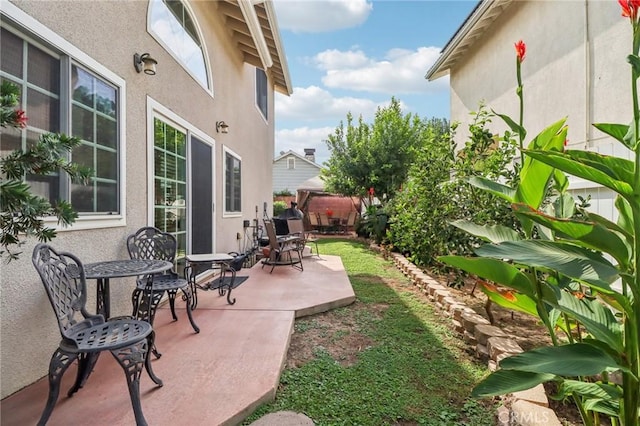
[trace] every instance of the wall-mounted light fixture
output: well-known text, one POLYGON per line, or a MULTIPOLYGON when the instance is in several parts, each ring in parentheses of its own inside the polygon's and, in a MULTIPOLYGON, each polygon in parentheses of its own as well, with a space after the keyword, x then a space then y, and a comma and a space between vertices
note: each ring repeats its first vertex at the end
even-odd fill
POLYGON ((136 53, 134 56, 134 67, 138 73, 144 71, 145 74, 152 75, 156 75, 156 64, 158 63, 155 59, 151 57, 149 53, 145 53, 141 55, 136 53))
POLYGON ((222 133, 224 134, 228 133, 229 129, 229 125, 228 125, 223 121, 217 121, 216 124, 216 130, 218 133, 222 133))

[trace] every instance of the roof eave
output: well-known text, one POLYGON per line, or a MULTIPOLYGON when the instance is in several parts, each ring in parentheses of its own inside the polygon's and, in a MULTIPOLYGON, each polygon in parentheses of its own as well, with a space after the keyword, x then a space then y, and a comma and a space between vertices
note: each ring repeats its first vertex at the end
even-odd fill
POLYGON ((503 11, 513 0, 482 0, 476 7, 461 26, 447 43, 443 49, 439 58, 428 71, 425 76, 427 80, 432 81, 449 74, 450 70, 457 60, 460 57, 472 46, 475 41, 486 29, 503 11))

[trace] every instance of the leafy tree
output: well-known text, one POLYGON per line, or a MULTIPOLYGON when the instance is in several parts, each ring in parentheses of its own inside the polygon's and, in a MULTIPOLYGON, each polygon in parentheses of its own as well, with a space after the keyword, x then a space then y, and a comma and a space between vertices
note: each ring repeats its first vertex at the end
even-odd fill
POLYGON ((323 177, 329 190, 336 193, 364 198, 372 187, 374 193, 379 197, 393 198, 406 179, 407 173, 416 153, 423 145, 427 130, 432 127, 444 128, 449 126, 446 120, 423 121, 416 115, 402 113, 400 102, 393 97, 389 106, 377 110, 373 124, 366 124, 360 116, 356 124, 351 113, 347 115, 346 128, 342 121, 333 134, 329 136, 327 143, 331 156, 327 163, 327 169, 323 171, 323 177))
MULTIPOLYGON (((61 200, 52 205, 47 199, 33 194, 29 184, 24 181, 25 175, 46 175, 63 169, 75 182, 86 182, 91 176, 91 171, 66 160, 68 153, 81 143, 79 139, 60 134, 46 134, 41 136, 37 143, 25 151, 18 149, 0 160, 0 242, 1 248, 0 255, 10 261, 18 258, 20 254, 13 248, 23 245, 29 235, 33 235, 43 242, 52 240, 56 235, 55 230, 44 226, 43 217, 50 216, 57 217, 58 223, 67 226, 75 221, 77 214, 68 202, 61 200)), ((0 124, 3 133, 9 131, 25 128, 27 119, 23 110, 17 109, 19 97, 19 88, 5 80, 0 87, 0 124)))

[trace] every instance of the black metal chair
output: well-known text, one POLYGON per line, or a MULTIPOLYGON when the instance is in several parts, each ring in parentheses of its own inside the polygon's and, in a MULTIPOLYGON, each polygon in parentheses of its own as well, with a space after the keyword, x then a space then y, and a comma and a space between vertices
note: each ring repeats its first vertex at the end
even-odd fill
MULTIPOLYGON (((186 309, 189 320, 195 332, 199 334, 200 330, 195 322, 192 315, 193 300, 194 296, 190 285, 187 279, 179 277, 175 271, 171 270, 151 276, 145 276, 137 278, 137 284, 132 296, 133 308, 133 313, 136 318, 146 320, 153 325, 157 307, 165 293, 168 294, 170 307, 173 319, 177 320, 175 308, 175 301, 178 290, 182 290, 183 298, 186 302, 186 309)), ((177 242, 174 236, 154 227, 143 227, 127 237, 127 248, 131 259, 155 259, 166 260, 174 264, 177 250, 177 242)), ((151 350, 158 359, 161 355, 154 345, 151 350)))
POLYGON ((74 361, 78 359, 78 369, 75 383, 66 395, 70 397, 84 385, 102 351, 110 351, 124 370, 137 425, 147 425, 141 407, 139 383, 141 373, 144 366, 152 380, 161 387, 162 382, 153 372, 148 354, 149 348, 153 347, 154 335, 152 327, 148 322, 127 318, 114 319, 106 321, 102 315, 90 315, 85 307, 87 295, 85 273, 81 260, 69 253, 56 251, 47 244, 38 244, 33 251, 32 260, 44 286, 56 316, 62 338, 59 346, 52 356, 49 367, 49 395, 38 425, 45 425, 53 410, 59 395, 61 379, 67 369, 74 361))

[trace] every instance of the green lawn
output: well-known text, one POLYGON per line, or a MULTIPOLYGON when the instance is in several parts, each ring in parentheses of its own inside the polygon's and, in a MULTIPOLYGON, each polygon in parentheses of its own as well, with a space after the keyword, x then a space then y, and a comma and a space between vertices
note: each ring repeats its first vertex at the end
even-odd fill
MULTIPOLYGON (((357 315, 346 315, 356 310, 354 306, 341 308, 334 313, 349 318, 351 329, 366 336, 371 343, 360 352, 355 363, 345 366, 321 347, 315 348, 313 360, 298 368, 286 369, 283 373, 275 402, 260 407, 244 424, 248 424, 267 413, 282 410, 302 412, 319 425, 494 425, 494 408, 485 402, 468 398, 471 388, 487 373, 486 368, 477 363, 465 353, 465 347, 461 340, 451 329, 448 321, 435 314, 425 298, 411 290, 411 283, 393 265, 361 244, 351 240, 323 239, 319 242, 321 254, 340 255, 357 297, 357 315), (390 280, 396 282, 395 289, 384 283, 390 280)), ((296 320, 295 333, 304 333, 314 327, 314 316, 296 320)), ((341 330, 332 337, 338 344, 345 331, 341 330)))

